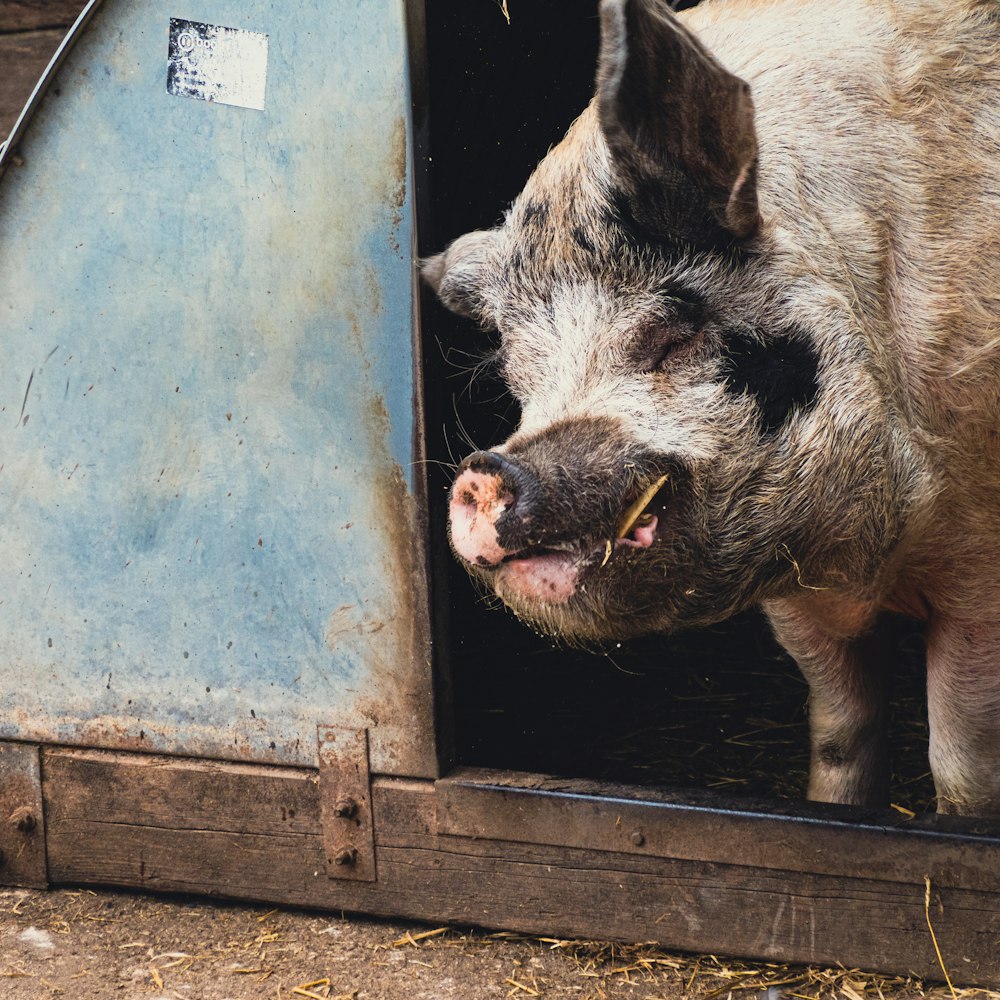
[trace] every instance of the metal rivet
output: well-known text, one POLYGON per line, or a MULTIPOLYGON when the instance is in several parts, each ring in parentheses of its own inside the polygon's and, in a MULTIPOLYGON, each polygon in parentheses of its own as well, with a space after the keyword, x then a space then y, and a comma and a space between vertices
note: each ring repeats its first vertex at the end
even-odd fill
POLYGON ((21 832, 28 833, 34 830, 36 826, 36 821, 31 809, 25 806, 17 809, 9 816, 9 824, 21 832))
POLYGON ((356 801, 349 797, 345 797, 336 802, 334 808, 334 816, 342 818, 352 818, 356 813, 358 809, 358 805, 356 801))
POLYGON ((336 853, 333 859, 333 863, 338 866, 352 866, 357 863, 358 855, 358 851, 354 847, 346 846, 339 849, 336 853))
POLYGON ((637 847, 642 846, 645 842, 645 836, 639 831, 635 831, 631 833, 630 838, 632 844, 637 847))

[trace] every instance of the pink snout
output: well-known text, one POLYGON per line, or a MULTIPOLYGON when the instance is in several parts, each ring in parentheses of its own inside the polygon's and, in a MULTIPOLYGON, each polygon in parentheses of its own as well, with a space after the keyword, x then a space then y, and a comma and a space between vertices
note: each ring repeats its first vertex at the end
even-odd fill
POLYGON ((468 562, 483 566, 496 566, 510 553, 499 543, 496 524, 499 518, 514 505, 514 495, 505 487, 500 474, 466 468, 457 478, 452 489, 449 513, 452 545, 457 553, 468 562))
POLYGON ((532 472, 514 460, 498 453, 481 451, 469 455, 460 465, 450 498, 450 523, 452 544, 459 556, 471 563, 482 566, 496 566, 506 559, 531 546, 529 531, 533 510, 541 493, 538 481, 532 472))

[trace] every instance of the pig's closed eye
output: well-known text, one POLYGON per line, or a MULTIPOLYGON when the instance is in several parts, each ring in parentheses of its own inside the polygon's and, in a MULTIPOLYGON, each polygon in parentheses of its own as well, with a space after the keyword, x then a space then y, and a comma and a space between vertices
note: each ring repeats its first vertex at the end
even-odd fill
POLYGON ((671 362, 677 358, 679 354, 683 351, 684 345, 684 341, 670 341, 662 346, 657 353, 654 361, 646 370, 650 372, 662 371, 669 367, 671 362))
POLYGON ((704 301, 699 294, 673 285, 661 295, 659 313, 642 326, 635 337, 635 356, 641 371, 648 373, 666 370, 690 352, 702 339, 699 335, 704 325, 705 313, 704 301))
POLYGON ((637 342, 636 361, 641 373, 654 373, 667 370, 689 352, 696 337, 696 331, 682 327, 658 325, 644 329, 637 342))

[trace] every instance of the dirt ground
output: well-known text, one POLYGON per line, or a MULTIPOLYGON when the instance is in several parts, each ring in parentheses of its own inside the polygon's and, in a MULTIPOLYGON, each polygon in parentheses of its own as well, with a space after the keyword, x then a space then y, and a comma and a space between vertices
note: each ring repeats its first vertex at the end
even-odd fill
MULTIPOLYGON (((372 920, 358 917, 175 898, 76 889, 44 892, 0 888, 0 999, 11 1000, 138 998, 145 1000, 485 1000, 492 998, 566 997, 578 1000, 819 1000, 826 998, 901 1000, 920 997, 941 1000, 953 996, 947 987, 841 969, 826 970, 733 961, 721 957, 670 955, 650 947, 578 942, 372 920)), ((1000 992, 956 990, 958 997, 1000 1000, 1000 992)))

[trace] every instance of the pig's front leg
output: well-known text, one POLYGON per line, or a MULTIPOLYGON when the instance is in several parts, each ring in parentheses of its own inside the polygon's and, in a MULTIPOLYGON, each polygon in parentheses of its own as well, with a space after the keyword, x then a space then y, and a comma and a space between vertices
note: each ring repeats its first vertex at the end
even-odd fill
POLYGON ((815 801, 878 806, 888 806, 890 770, 887 739, 888 700, 890 675, 885 636, 878 629, 856 634, 862 627, 860 622, 823 622, 790 602, 774 601, 764 606, 779 641, 795 659, 809 685, 809 707, 811 754, 808 797, 815 801))
POLYGON ((939 812, 983 816, 1000 816, 1000 624, 993 622, 970 622, 938 617, 931 622, 927 638, 928 704, 930 732, 930 762, 937 795, 939 812))

